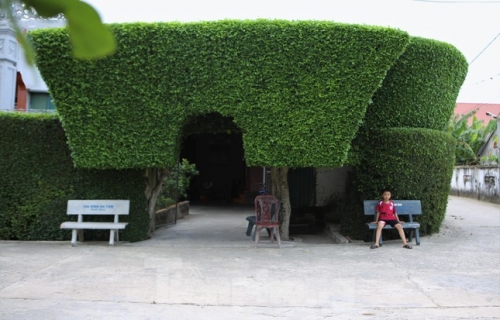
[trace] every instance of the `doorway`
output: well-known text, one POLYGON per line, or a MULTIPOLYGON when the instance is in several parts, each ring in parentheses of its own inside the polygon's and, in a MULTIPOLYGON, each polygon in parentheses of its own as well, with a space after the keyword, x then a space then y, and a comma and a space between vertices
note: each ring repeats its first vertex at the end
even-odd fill
POLYGON ((246 170, 241 133, 203 133, 201 134, 194 134, 185 138, 181 152, 181 158, 186 158, 190 163, 194 163, 199 174, 192 179, 188 191, 188 199, 193 202, 199 201, 205 203, 231 203, 245 192, 246 170))

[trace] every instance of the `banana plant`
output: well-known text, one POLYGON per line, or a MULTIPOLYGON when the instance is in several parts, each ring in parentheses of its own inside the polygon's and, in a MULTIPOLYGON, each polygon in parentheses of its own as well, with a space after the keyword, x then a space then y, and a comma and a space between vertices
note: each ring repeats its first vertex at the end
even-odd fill
POLYGON ((496 121, 490 121, 486 126, 483 120, 478 120, 476 116, 477 108, 463 115, 458 115, 456 114, 451 117, 448 127, 448 131, 457 141, 457 146, 455 154, 456 156, 455 164, 477 164, 480 160, 477 154, 482 145, 484 144, 488 135, 496 129, 496 121), (472 117, 472 121, 470 125, 468 124, 471 117, 472 117))

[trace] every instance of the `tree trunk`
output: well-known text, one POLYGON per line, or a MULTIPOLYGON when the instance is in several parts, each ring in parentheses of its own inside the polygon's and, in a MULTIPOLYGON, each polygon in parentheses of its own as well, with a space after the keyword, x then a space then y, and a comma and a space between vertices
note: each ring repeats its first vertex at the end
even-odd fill
POLYGON ((157 198, 161 191, 164 176, 170 171, 168 169, 150 168, 146 170, 145 174, 146 182, 146 187, 145 194, 148 201, 149 226, 148 233, 148 237, 151 237, 155 230, 155 222, 156 202, 157 198))
POLYGON ((288 167, 275 168, 271 168, 272 189, 273 193, 277 198, 281 200, 280 221, 280 233, 281 239, 286 241, 289 240, 289 230, 291 211, 291 207, 289 193, 288 178, 288 167))

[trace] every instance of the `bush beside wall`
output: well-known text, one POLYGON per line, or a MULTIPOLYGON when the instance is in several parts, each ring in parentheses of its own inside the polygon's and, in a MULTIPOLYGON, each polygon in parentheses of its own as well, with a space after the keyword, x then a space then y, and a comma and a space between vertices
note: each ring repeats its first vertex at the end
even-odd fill
MULTIPOLYGON (((71 230, 60 230, 60 223, 69 219, 66 213, 67 199, 131 199, 130 215, 121 219, 130 223, 120 235, 122 240, 137 241, 145 239, 148 225, 147 203, 144 194, 144 180, 142 170, 89 170, 75 169, 68 148, 65 134, 57 117, 53 115, 36 115, 5 113, 0 113, 0 125, 2 137, 0 144, 0 239, 7 240, 68 240, 71 236, 71 230)), ((96 231, 85 231, 85 239, 107 240, 110 232, 96 231)))
POLYGON ((364 121, 355 138, 349 156, 349 163, 354 165, 363 157, 362 153, 372 130, 394 127, 425 128, 444 131, 447 127, 449 120, 453 113, 459 91, 467 73, 468 64, 463 54, 452 45, 435 40, 416 37, 410 37, 410 42, 401 56, 389 71, 382 84, 373 97, 373 103, 368 106, 364 121))
MULTIPOLYGON (((231 118, 242 132, 247 165, 281 167, 331 167, 344 165, 354 135, 358 132, 349 162, 356 165, 350 207, 360 206, 362 199, 378 198, 379 187, 386 186, 393 188, 394 196, 401 199, 420 198, 426 208, 421 220, 423 233, 438 231, 446 206, 445 192, 449 192, 449 167, 454 163, 447 150, 455 142, 445 134, 434 130, 444 130, 467 70, 467 64, 460 52, 450 45, 432 40, 413 37, 402 31, 386 28, 307 21, 298 22, 261 20, 253 21, 227 21, 192 23, 117 24, 109 26, 119 41, 117 54, 99 61, 78 61, 71 58, 68 37, 65 29, 33 31, 33 38, 39 57, 39 66, 55 100, 75 163, 79 168, 122 169, 173 167, 177 161, 184 124, 194 117, 215 112, 231 118), (435 182, 422 178, 424 172, 436 173, 435 182)), ((358 228, 358 212, 345 210, 352 213, 350 228, 358 228)))
POLYGON ((401 56, 388 73, 382 85, 373 96, 373 104, 369 106, 366 116, 367 127, 376 129, 394 127, 427 128, 437 130, 446 130, 451 116, 456 106, 456 99, 462 84, 467 74, 468 64, 462 53, 452 45, 435 40, 416 37, 411 37, 410 42, 401 56))
POLYGON ((379 199, 381 190, 386 187, 392 188, 395 199, 418 199, 422 201, 423 216, 419 217, 423 234, 439 231, 446 209, 454 161, 454 157, 450 153, 456 142, 446 131, 448 122, 453 113, 458 93, 467 73, 468 64, 461 52, 449 44, 429 39, 411 37, 409 45, 388 73, 382 85, 373 97, 373 103, 368 106, 364 122, 353 141, 352 148, 349 155, 349 163, 355 167, 348 191, 342 224, 344 231, 356 238, 371 239, 371 235, 363 224, 367 220, 363 215, 362 201, 366 199, 379 199))
POLYGON ((364 159, 355 169, 352 177, 347 205, 342 217, 342 224, 344 232, 352 237, 365 239, 369 236, 365 222, 369 222, 363 214, 362 201, 369 199, 380 199, 381 190, 387 187, 391 189, 393 198, 403 200, 421 200, 423 215, 416 220, 420 221, 422 234, 429 234, 438 232, 445 215, 454 163, 455 140, 445 132, 430 129, 410 128, 390 128, 373 132, 364 151, 364 159))

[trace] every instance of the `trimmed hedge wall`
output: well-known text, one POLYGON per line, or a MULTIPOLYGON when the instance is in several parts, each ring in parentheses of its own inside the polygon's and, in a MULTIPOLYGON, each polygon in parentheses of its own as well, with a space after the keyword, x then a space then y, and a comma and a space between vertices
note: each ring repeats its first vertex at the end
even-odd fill
MULTIPOLYGON (((0 141, 0 240, 70 240, 72 231, 59 229, 60 223, 69 219, 66 213, 67 199, 131 199, 130 215, 121 219, 130 223, 120 236, 122 240, 137 241, 146 239, 148 224, 147 203, 144 193, 145 183, 142 170, 95 170, 75 169, 72 162, 65 135, 57 116, 53 115, 35 115, 8 113, 0 113, 0 125, 2 137, 0 141)), ((110 232, 85 230, 85 239, 107 240, 110 232)))
POLYGON ((412 37, 405 51, 387 74, 381 87, 374 95, 372 104, 368 107, 363 125, 358 132, 349 155, 349 163, 355 167, 348 185, 348 197, 342 215, 342 227, 345 233, 353 237, 371 241, 371 234, 363 224, 369 220, 363 214, 362 201, 368 199, 379 199, 381 190, 386 187, 391 188, 394 199, 421 199, 423 215, 417 219, 421 224, 422 234, 438 232, 445 214, 454 162, 453 150, 456 142, 445 130, 454 109, 459 90, 466 76, 468 64, 464 57, 454 46, 434 40, 412 37))
POLYGON ((242 131, 246 162, 248 166, 297 167, 340 166, 344 164, 354 136, 358 132, 349 161, 356 166, 342 226, 353 236, 364 231, 361 200, 378 198, 381 187, 392 187, 395 199, 422 199, 424 214, 420 219, 423 233, 431 233, 438 230, 444 215, 453 159, 449 152, 454 140, 443 132, 454 107, 456 97, 467 72, 467 63, 462 54, 451 45, 428 39, 413 37, 402 31, 386 28, 311 21, 226 21, 190 23, 118 24, 109 26, 117 38, 118 50, 115 55, 99 61, 77 61, 72 58, 67 33, 62 29, 37 30, 32 33, 39 60, 40 70, 50 88, 67 136, 73 162, 80 168, 117 169, 171 167, 177 162, 182 135, 198 131, 187 127, 195 125, 199 116, 211 118, 216 114, 232 118, 235 125, 231 130, 242 131))
POLYGON ((367 125, 375 124, 376 128, 399 127, 426 128, 438 130, 445 130, 455 107, 458 94, 468 70, 468 64, 463 54, 452 45, 434 40, 415 37, 411 37, 410 42, 405 51, 388 73, 381 88, 376 92, 373 98, 373 104, 368 108, 366 116, 368 120, 367 125))
POLYGON ((394 127, 428 128, 438 130, 446 130, 450 118, 454 111, 458 94, 467 74, 468 64, 462 53, 452 45, 435 40, 416 37, 411 37, 410 42, 405 51, 388 73, 381 87, 375 94, 373 98, 373 104, 369 106, 366 116, 368 128, 374 125, 376 129, 394 127))
POLYGON ((214 112, 233 117, 236 125, 242 130, 246 162, 248 166, 301 167, 342 165, 374 92, 379 88, 387 72, 407 46, 410 36, 404 31, 387 28, 312 21, 226 21, 191 23, 115 24, 109 26, 117 38, 118 50, 115 55, 100 61, 78 61, 71 58, 67 32, 62 29, 36 30, 32 34, 39 60, 39 67, 55 101, 76 166, 84 168, 130 168, 171 167, 177 162, 184 123, 193 116, 214 112))
POLYGON ((363 214, 362 201, 368 199, 380 199, 381 190, 386 187, 390 188, 394 199, 402 199, 421 200, 423 215, 417 218, 421 225, 421 234, 429 234, 438 232, 445 214, 450 187, 450 182, 453 171, 454 161, 455 139, 445 132, 430 129, 412 128, 390 128, 373 132, 363 151, 364 159, 355 169, 351 181, 348 204, 343 212, 342 223, 345 234, 358 238, 371 239, 364 223, 369 221, 363 214))
POLYGON ((447 130, 447 126, 456 104, 456 99, 462 84, 467 74, 468 64, 463 54, 452 45, 435 40, 416 37, 410 37, 410 42, 405 51, 389 71, 382 85, 374 95, 372 104, 368 106, 364 122, 353 141, 353 147, 350 151, 348 163, 357 164, 363 156, 362 146, 365 146, 371 130, 378 130, 382 128, 397 127, 426 128, 438 130, 447 130))

